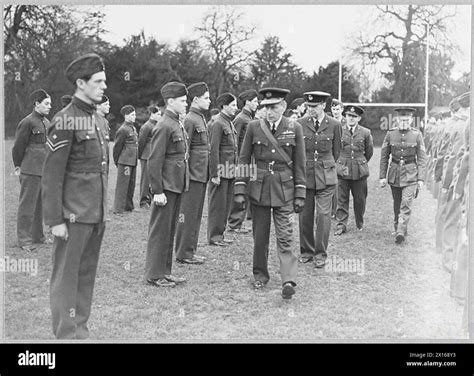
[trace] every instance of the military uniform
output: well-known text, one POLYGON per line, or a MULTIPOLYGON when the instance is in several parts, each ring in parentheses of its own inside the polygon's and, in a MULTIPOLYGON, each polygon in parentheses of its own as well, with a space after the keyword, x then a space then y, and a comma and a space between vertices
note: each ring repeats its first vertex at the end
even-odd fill
POLYGON ((195 107, 191 107, 184 121, 184 127, 190 140, 189 145, 189 191, 183 194, 180 207, 180 216, 184 221, 178 221, 176 237, 176 258, 180 261, 193 259, 197 248, 206 191, 206 186, 209 179, 209 136, 205 118, 201 111, 195 107))
POLYGON ((147 169, 147 162, 151 152, 151 148, 152 132, 157 123, 157 121, 149 119, 140 129, 138 140, 138 158, 140 159, 141 167, 140 192, 140 207, 151 205, 152 198, 148 174, 147 169))
MULTIPOLYGON (((247 128, 248 124, 253 118, 253 114, 244 107, 241 112, 235 117, 234 123, 238 140, 238 154, 240 154, 241 147, 247 128)), ((240 230, 245 220, 248 205, 243 209, 239 207, 233 203, 228 220, 229 230, 240 230)))
POLYGON ((339 156, 341 145, 340 123, 325 114, 320 123, 316 119, 307 115, 297 121, 302 125, 304 138, 306 158, 306 199, 303 211, 299 216, 300 242, 300 250, 302 258, 310 259, 314 258, 323 260, 327 259, 327 252, 331 220, 332 201, 335 190, 337 179, 335 162, 339 156), (316 204, 316 223, 315 221, 315 202, 316 204), (317 231, 313 231, 315 222, 317 231))
POLYGON ((388 131, 383 142, 381 153, 380 170, 380 179, 387 179, 392 191, 394 215, 394 225, 397 236, 405 237, 407 233, 407 227, 411 213, 411 207, 417 188, 417 181, 424 181, 426 164, 426 155, 422 133, 413 127, 406 130, 402 130, 395 128, 388 131), (391 155, 391 161, 389 166, 389 158, 391 155))
POLYGON ((92 296, 100 248, 105 229, 105 218, 107 203, 108 165, 108 148, 105 125, 102 117, 95 112, 95 106, 87 103, 74 96, 71 103, 54 117, 48 133, 48 150, 43 168, 42 191, 45 223, 50 226, 66 223, 69 235, 68 240, 55 237, 53 253, 53 269, 51 279, 50 300, 53 319, 53 332, 57 338, 72 339, 88 338, 87 322, 90 315, 92 296), (61 119, 66 117, 73 119, 87 119, 87 123, 94 126, 90 129, 67 130, 59 126, 61 119))
POLYGON ((20 194, 17 218, 17 234, 19 247, 31 245, 33 243, 39 243, 44 242, 41 191, 41 186, 42 168, 46 153, 46 131, 50 125, 48 119, 34 110, 31 114, 26 117, 19 123, 16 131, 15 140, 12 151, 13 162, 15 167, 20 167, 20 194))
MULTIPOLYGON (((277 241, 277 250, 280 263, 281 283, 292 282, 296 284, 297 258, 293 246, 293 229, 292 220, 294 211, 293 204, 296 197, 304 200, 306 193, 304 143, 302 127, 299 123, 291 122, 286 118, 282 117, 273 136, 292 162, 290 167, 275 149, 261 128, 260 120, 250 121, 239 158, 239 165, 249 165, 253 155, 257 169, 256 181, 243 177, 236 178, 235 195, 244 194, 248 191, 252 216, 252 227, 254 243, 253 272, 256 281, 266 284, 270 278, 268 270, 268 260, 270 229, 272 211, 277 241)), ((264 126, 270 128, 270 124, 265 119, 264 126)))
POLYGON ((115 138, 115 142, 113 152, 114 161, 118 168, 117 175, 117 181, 115 193, 114 208, 114 213, 123 213, 123 211, 130 211, 134 210, 133 197, 135 187, 136 175, 136 169, 138 153, 138 139, 136 130, 132 123, 125 122, 118 130, 115 138))
POLYGON ((167 200, 166 206, 159 206, 154 203, 151 207, 145 271, 146 280, 153 280, 162 279, 171 274, 173 253, 173 245, 182 194, 188 190, 189 182, 188 155, 188 144, 187 135, 179 119, 179 115, 167 109, 157 124, 153 132, 151 151, 148 161, 148 172, 153 195, 165 193, 167 200))
POLYGON ((209 181, 208 230, 208 240, 209 244, 223 241, 228 217, 233 199, 233 187, 235 179, 235 167, 237 163, 237 155, 238 143, 237 134, 231 119, 221 111, 213 123, 210 129, 210 178, 220 177, 220 185, 216 185, 209 181))
MULTIPOLYGON (((350 192, 352 193, 356 226, 359 230, 363 228, 364 221, 363 217, 366 209, 367 189, 367 178, 369 175, 368 163, 373 155, 373 142, 370 130, 359 125, 355 125, 352 131, 350 126, 346 124, 343 129, 341 138, 342 146, 341 152, 336 165, 338 180, 338 203, 336 213, 337 229, 342 232, 346 231, 349 214, 349 208, 350 192)), ((355 112, 359 116, 364 112, 356 109, 355 112)), ((353 109, 355 106, 350 106, 349 110, 353 109)), ((347 105, 346 107, 346 113, 348 113, 347 105)))

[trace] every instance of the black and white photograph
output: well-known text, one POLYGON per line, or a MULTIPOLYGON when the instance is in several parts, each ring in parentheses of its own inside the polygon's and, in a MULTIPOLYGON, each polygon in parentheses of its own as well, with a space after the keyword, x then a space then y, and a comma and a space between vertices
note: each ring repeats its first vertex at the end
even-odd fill
MULTIPOLYGON (((474 331, 473 289, 469 289, 469 270, 474 266, 469 250, 469 157, 471 100, 472 6, 465 4, 349 4, 285 3, 222 4, 212 3, 71 5, 65 4, 12 4, 3 6, 3 230, 4 246, 0 252, 1 305, 1 341, 54 342, 236 343, 399 342, 441 341, 470 342, 474 331)), ((443 367, 455 366, 455 360, 444 358, 443 367)))

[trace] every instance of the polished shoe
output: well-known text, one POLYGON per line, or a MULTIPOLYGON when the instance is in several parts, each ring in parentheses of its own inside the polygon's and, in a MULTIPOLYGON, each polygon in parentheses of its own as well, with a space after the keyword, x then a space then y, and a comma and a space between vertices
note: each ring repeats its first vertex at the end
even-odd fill
POLYGON ((283 299, 290 299, 293 297, 291 296, 295 294, 295 289, 292 283, 290 282, 286 282, 283 286, 282 291, 282 295, 283 299))
POLYGON ((229 233, 242 234, 246 234, 250 232, 250 230, 246 228, 237 228, 235 229, 229 229, 228 231, 229 233))
POLYGON ((338 228, 334 233, 335 236, 338 236, 343 234, 344 232, 345 234, 345 230, 342 228, 338 228))
POLYGON ((357 227, 358 232, 359 231, 362 231, 363 229, 363 227, 357 227))
POLYGON ((168 281, 167 279, 163 278, 159 278, 157 279, 147 279, 147 283, 154 286, 159 287, 175 287, 176 285, 176 283, 168 281))
POLYGON ((205 261, 207 260, 207 257, 199 255, 194 255, 193 257, 200 260, 205 261))
POLYGON ((32 244, 26 244, 28 245, 24 245, 20 247, 23 251, 30 252, 34 252, 32 251, 36 250, 36 246, 32 244))
POLYGON ((256 290, 260 290, 264 288, 265 286, 266 285, 262 282, 258 280, 257 280, 253 282, 252 285, 255 291, 256 290))
POLYGON ((181 264, 192 264, 196 265, 203 264, 204 262, 204 260, 195 256, 191 257, 193 258, 183 259, 176 259, 177 262, 181 264))
POLYGON ((227 244, 232 244, 234 241, 230 239, 224 239, 221 241, 227 244))
POLYGON ((405 240, 405 236, 402 234, 398 233, 395 238, 395 242, 396 244, 400 244, 405 240))
POLYGON ((298 261, 301 263, 305 264, 306 263, 311 263, 309 262, 313 261, 313 257, 300 256, 298 261))
POLYGON ((167 282, 172 282, 176 284, 181 284, 186 282, 186 278, 178 277, 176 277, 172 275, 165 275, 165 280, 169 281, 167 282))
POLYGON ((324 259, 315 259, 315 268, 323 268, 326 264, 326 260, 324 259))
POLYGON ((221 241, 213 241, 209 243, 209 245, 216 246, 220 246, 224 247, 228 246, 228 244, 221 241))

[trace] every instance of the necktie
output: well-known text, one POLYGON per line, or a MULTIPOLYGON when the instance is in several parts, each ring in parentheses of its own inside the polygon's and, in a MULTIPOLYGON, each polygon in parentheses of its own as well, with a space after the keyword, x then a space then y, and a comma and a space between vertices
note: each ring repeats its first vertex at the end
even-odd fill
POLYGON ((350 131, 352 137, 353 135, 353 127, 350 127, 350 131))
POLYGON ((272 130, 271 131, 273 135, 276 131, 276 127, 275 123, 272 123, 272 130))
POLYGON ((315 127, 316 133, 318 131, 319 127, 319 122, 316 118, 315 121, 315 127))

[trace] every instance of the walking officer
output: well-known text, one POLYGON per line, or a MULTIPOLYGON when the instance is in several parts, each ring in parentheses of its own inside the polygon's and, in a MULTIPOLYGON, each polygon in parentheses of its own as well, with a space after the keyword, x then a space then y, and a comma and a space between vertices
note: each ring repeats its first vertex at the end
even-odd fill
POLYGON ((404 241, 407 234, 407 227, 411 212, 411 206, 417 190, 423 187, 425 174, 426 160, 426 155, 422 133, 416 129, 411 127, 413 120, 413 115, 416 110, 412 108, 405 107, 395 109, 397 114, 396 119, 398 126, 389 130, 386 135, 382 145, 380 167, 380 187, 385 187, 388 181, 392 191, 394 215, 394 224, 396 233, 395 242, 399 244, 404 241), (389 159, 391 155, 391 162, 389 166, 389 159))
POLYGON ((148 159, 151 152, 151 143, 153 130, 161 116, 161 110, 156 106, 154 105, 147 108, 150 116, 148 121, 144 123, 140 129, 138 140, 138 158, 140 159, 141 167, 140 190, 140 208, 147 208, 151 206, 152 197, 147 168, 148 159))
MULTIPOLYGON (((258 94, 256 90, 249 89, 243 92, 239 95, 239 99, 244 103, 242 110, 235 118, 234 123, 238 139, 238 154, 240 154, 241 147, 247 128, 248 124, 253 118, 258 106, 258 94)), ((248 203, 246 203, 245 208, 240 210, 232 200, 232 208, 228 220, 229 232, 240 233, 244 234, 249 232, 249 229, 242 227, 247 213, 248 203)))
POLYGON ((203 82, 199 82, 191 85, 187 88, 188 92, 188 97, 191 102, 191 106, 189 111, 184 120, 184 127, 187 133, 189 140, 189 190, 183 194, 180 206, 180 221, 178 221, 176 236, 176 258, 178 263, 187 264, 203 264, 205 259, 195 254, 196 253, 204 204, 207 184, 209 179, 209 145, 207 124, 203 112, 208 110, 211 102, 209 91, 207 84, 203 82))
POLYGON ((361 107, 351 105, 345 107, 345 115, 347 124, 343 127, 341 143, 342 143, 341 153, 337 162, 336 168, 338 176, 338 201, 336 213, 336 219, 337 223, 336 228, 335 235, 340 235, 346 232, 349 213, 349 207, 350 193, 352 193, 355 219, 357 229, 362 231, 364 222, 363 217, 366 209, 367 187, 367 178, 369 175, 368 163, 373 155, 373 142, 370 130, 358 124, 364 111, 361 107))
POLYGON ((237 109, 237 100, 235 96, 229 93, 224 93, 217 98, 216 103, 221 110, 219 114, 213 122, 210 131, 210 174, 211 180, 209 184, 208 227, 208 241, 210 245, 225 246, 233 242, 233 240, 224 238, 224 234, 233 199, 233 188, 235 177, 235 168, 237 164, 237 157, 238 141, 235 128, 233 124, 232 119, 237 109))
POLYGON ((40 89, 35 91, 29 96, 34 107, 32 113, 25 117, 18 125, 15 136, 15 140, 12 151, 12 156, 15 169, 15 174, 19 176, 20 184, 20 194, 17 218, 17 232, 18 244, 23 250, 31 251, 36 248, 34 243, 43 243, 46 239, 43 232, 43 224, 41 190, 42 168, 46 153, 46 132, 50 125, 49 121, 45 116, 49 114, 51 107, 51 98, 44 90, 40 89))
POLYGON ((254 243, 253 260, 254 289, 258 290, 263 288, 268 282, 270 278, 268 268, 269 240, 272 213, 276 236, 277 250, 280 263, 280 270, 282 285, 282 297, 289 300, 295 292, 298 259, 294 249, 293 228, 293 212, 299 213, 303 209, 306 191, 305 178, 305 158, 303 133, 301 125, 297 122, 291 122, 283 116, 287 106, 285 99, 290 90, 275 88, 263 88, 259 92, 264 98, 261 103, 266 107, 266 119, 254 120, 249 123, 239 159, 239 166, 249 166, 253 156, 257 169, 257 175, 255 180, 245 177, 238 177, 235 189, 235 202, 243 207, 245 203, 245 194, 248 192, 252 216, 252 227, 254 243))
POLYGON ((173 253, 173 245, 182 194, 188 190, 189 182, 188 155, 188 141, 186 132, 183 125, 180 121, 180 116, 185 114, 187 106, 187 90, 184 84, 176 82, 169 82, 160 89, 167 106, 165 112, 157 124, 153 132, 151 152, 148 161, 148 172, 152 189, 153 197, 149 227, 149 233, 146 258, 145 275, 148 284, 159 287, 173 287, 177 284, 186 282, 185 278, 176 277, 171 274, 173 253))
POLYGON ((117 182, 115 191, 114 208, 114 214, 122 215, 124 211, 133 211, 134 207, 133 202, 133 196, 135 188, 137 159, 138 155, 138 139, 137 132, 134 126, 136 115, 135 108, 130 105, 125 105, 120 111, 125 120, 123 125, 119 128, 115 136, 115 142, 113 150, 113 156, 115 164, 118 168, 117 175, 117 182))
POLYGON ((331 220, 332 200, 335 192, 337 179, 335 162, 339 156, 341 145, 340 123, 323 112, 330 94, 319 91, 303 93, 306 101, 307 115, 297 121, 302 125, 304 138, 306 159, 306 199, 304 208, 299 217, 300 245, 300 262, 307 263, 314 260, 316 268, 322 268, 325 264, 327 257, 327 252, 331 220), (314 232, 314 224, 316 224, 316 229, 314 232), (316 222, 315 219, 315 208, 316 210, 316 222))
POLYGON ((104 119, 96 113, 95 106, 101 99, 106 88, 104 66, 102 58, 95 54, 87 54, 76 59, 66 69, 66 75, 69 81, 75 85, 75 93, 70 104, 56 114, 49 129, 47 142, 48 148, 44 165, 42 184, 43 211, 45 223, 50 226, 54 237, 52 274, 50 285, 50 299, 52 314, 53 332, 57 339, 86 339, 89 335, 87 324, 90 315, 93 291, 100 249, 105 229, 105 220, 107 203, 108 151, 104 119))
MULTIPOLYGON (((340 131, 342 137, 342 130, 343 128, 346 124, 346 120, 344 116, 343 115, 344 106, 342 102, 334 98, 333 98, 331 102, 331 113, 334 119, 338 121, 341 125, 340 126, 340 131)), ((336 182, 336 187, 334 195, 333 194, 332 206, 331 217, 335 217, 336 212, 337 208, 338 192, 338 187, 336 182)))

